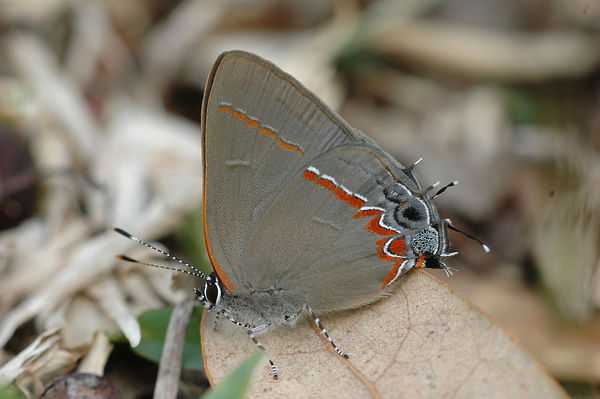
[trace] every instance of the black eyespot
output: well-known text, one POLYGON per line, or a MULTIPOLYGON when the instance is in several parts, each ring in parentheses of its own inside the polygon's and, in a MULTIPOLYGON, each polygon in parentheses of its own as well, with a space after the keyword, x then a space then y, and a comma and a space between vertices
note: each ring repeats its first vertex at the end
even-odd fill
POLYGON ((420 221, 422 218, 421 212, 416 207, 412 206, 407 206, 402 212, 402 216, 407 219, 411 221, 420 221))
POLYGON ((398 223, 398 225, 401 227, 408 230, 409 228, 410 230, 410 226, 407 224, 403 222, 396 220, 398 219, 393 219, 398 223))

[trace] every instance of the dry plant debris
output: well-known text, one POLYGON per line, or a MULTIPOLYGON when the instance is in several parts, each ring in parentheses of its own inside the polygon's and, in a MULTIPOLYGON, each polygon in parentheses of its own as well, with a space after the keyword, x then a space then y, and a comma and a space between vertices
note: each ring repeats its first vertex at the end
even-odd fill
MULTIPOLYGON (((221 50, 239 48, 256 52, 292 73, 358 128, 368 133, 405 164, 424 156, 419 175, 427 182, 460 180, 462 184, 439 199, 442 214, 479 231, 494 251, 487 258, 457 236, 452 240, 461 253, 453 265, 461 270, 448 282, 510 328, 557 379, 590 387, 587 396, 598 395, 600 349, 597 328, 600 305, 599 156, 600 147, 599 2, 585 0, 473 2, 394 1, 242 0, 152 2, 33 0, 26 2, 0 2, 0 207, 0 211, 17 216, 0 229, 0 382, 16 381, 26 393, 38 396, 53 377, 75 370, 103 375, 112 349, 108 337, 121 332, 132 345, 139 341, 138 315, 149 309, 182 302, 185 294, 172 290, 169 273, 118 262, 113 255, 121 253, 144 259, 149 252, 107 230, 116 224, 149 241, 162 238, 181 228, 181 219, 200 204, 202 188, 199 116, 201 91, 210 66, 221 50), (26 156, 6 141, 7 131, 26 147, 26 156), (24 169, 5 154, 19 157, 24 169)), ((399 311, 410 309, 413 331, 406 336, 407 323, 395 328, 405 348, 432 311, 425 305, 419 312, 403 303, 399 311)), ((294 355, 297 348, 318 348, 318 344, 303 344, 316 337, 296 329, 286 341, 294 355)), ((399 288, 398 301, 417 294, 421 278, 412 276, 399 288)), ((295 370, 280 353, 271 337, 264 340, 284 374, 295 370)), ((499 334, 510 354, 525 359, 512 341, 499 334)), ((317 364, 327 351, 306 352, 307 364, 317 364)), ((427 389, 469 389, 469 385, 447 382, 427 389)), ((461 301, 455 305, 482 322, 487 320, 461 301)), ((425 353, 440 347, 443 337, 421 349, 425 353)), ((542 375, 543 387, 554 390, 552 381, 542 375)), ((211 365, 210 374, 218 381, 222 373, 211 365)), ((327 327, 347 337, 335 322, 327 327)), ((526 360, 530 372, 540 372, 526 360)), ((426 304, 422 297, 409 303, 426 304)))

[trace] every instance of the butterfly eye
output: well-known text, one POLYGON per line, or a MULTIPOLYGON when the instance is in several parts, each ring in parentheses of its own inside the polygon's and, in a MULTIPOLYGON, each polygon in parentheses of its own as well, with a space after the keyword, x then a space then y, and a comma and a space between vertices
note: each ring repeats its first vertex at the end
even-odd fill
POLYGON ((207 281, 204 288, 204 293, 205 297, 212 305, 216 306, 220 302, 221 296, 221 290, 219 286, 218 280, 214 281, 207 281))

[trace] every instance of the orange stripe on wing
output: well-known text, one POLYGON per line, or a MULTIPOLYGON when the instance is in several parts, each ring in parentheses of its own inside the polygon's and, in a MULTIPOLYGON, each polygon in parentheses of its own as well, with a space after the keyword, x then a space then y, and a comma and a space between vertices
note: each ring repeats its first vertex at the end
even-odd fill
POLYGON ((306 170, 303 174, 303 179, 308 180, 314 182, 316 182, 318 178, 318 176, 316 173, 306 170))
POLYGON ((303 154, 301 150, 295 145, 288 143, 280 139, 277 139, 277 142, 279 146, 288 151, 292 151, 296 153, 300 156, 304 155, 303 154))
POLYGON ((259 128, 260 126, 260 122, 247 116, 247 115, 242 112, 237 110, 233 110, 232 112, 234 117, 235 117, 241 120, 251 127, 254 128, 259 128))
POLYGON ((336 188, 336 186, 329 180, 321 178, 315 183, 318 185, 328 190, 333 192, 336 188))
POLYGON ((384 252, 384 247, 389 238, 385 238, 381 239, 376 242, 376 246, 379 259, 389 261, 397 261, 398 259, 388 255, 384 252))
POLYGON ((265 127, 260 127, 259 129, 259 133, 264 134, 274 139, 277 137, 277 134, 272 130, 265 127))
POLYGON ((397 232, 393 230, 387 229, 379 225, 379 223, 380 217, 376 217, 369 222, 366 227, 368 231, 384 236, 393 236, 398 234, 397 232))
POLYGON ((246 123, 248 125, 253 128, 259 128, 260 124, 261 123, 257 120, 252 119, 246 116, 244 120, 246 123))
POLYGON ((231 113, 234 117, 243 121, 250 126, 254 128, 259 128, 260 124, 258 120, 248 117, 243 111, 237 110, 230 106, 225 105, 221 105, 219 108, 220 111, 227 113, 231 113))
MULTIPOLYGON (((366 200, 359 198, 357 194, 354 194, 342 186, 338 186, 335 182, 328 178, 319 178, 319 172, 315 168, 311 167, 303 172, 303 179, 311 181, 333 193, 337 199, 342 201, 354 208, 362 208, 366 204, 366 200)), ((354 216, 354 218, 363 217, 365 216, 354 216)), ((376 211, 380 213, 382 211, 376 211)))
POLYGON ((350 194, 349 194, 341 188, 339 188, 335 190, 335 194, 336 198, 340 199, 348 204, 352 207, 356 208, 360 208, 365 205, 365 201, 362 200, 350 194))
MULTIPOLYGON (((388 239, 383 239, 376 242, 377 249, 379 254, 379 258, 383 260, 396 261, 394 265, 384 280, 382 285, 380 289, 383 290, 397 275, 399 268, 402 264, 403 260, 398 261, 397 258, 392 257, 386 254, 383 250, 384 246, 388 239)), ((394 254, 403 255, 406 251, 405 247, 405 243, 403 239, 395 239, 388 247, 388 251, 394 254)), ((416 267, 420 267, 423 263, 424 259, 421 259, 422 255, 420 256, 416 267)))
POLYGON ((220 105, 219 110, 223 112, 232 114, 236 118, 242 121, 252 128, 258 129, 260 134, 264 134, 271 138, 275 140, 280 147, 287 151, 294 152, 300 156, 304 155, 300 147, 294 144, 289 143, 279 138, 276 132, 270 128, 261 125, 260 121, 245 114, 242 110, 233 108, 232 106, 226 105, 220 105))
POLYGON ((354 196, 353 195, 349 201, 347 201, 350 206, 358 209, 364 206, 366 203, 365 201, 354 196))
POLYGON ((239 111, 234 109, 232 113, 234 117, 235 117, 243 121, 245 121, 246 116, 245 115, 245 114, 239 111))
POLYGON ((396 255, 401 255, 401 256, 406 254, 406 247, 405 240, 401 238, 396 238, 398 239, 393 240, 389 246, 388 251, 396 255))
POLYGON ((353 218, 356 219, 363 218, 380 215, 384 211, 377 209, 368 209, 366 210, 361 210, 355 214, 353 218))
POLYGON ((335 197, 338 199, 347 203, 353 196, 350 194, 349 194, 342 189, 341 188, 337 188, 335 191, 335 197))
POLYGON ((383 282, 382 286, 381 286, 380 290, 384 289, 388 283, 392 281, 396 275, 402 263, 402 261, 397 261, 399 262, 396 262, 383 282))

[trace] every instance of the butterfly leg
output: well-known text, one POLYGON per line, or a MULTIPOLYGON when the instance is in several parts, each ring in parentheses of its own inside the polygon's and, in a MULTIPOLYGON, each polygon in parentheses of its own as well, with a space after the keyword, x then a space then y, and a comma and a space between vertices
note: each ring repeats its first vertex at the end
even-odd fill
MULTIPOLYGON (((256 335, 265 330, 269 328, 269 325, 265 324, 248 330, 248 334, 256 346, 262 351, 268 354, 265 348, 257 338, 256 335)), ((270 357, 267 357, 273 374, 273 377, 276 381, 278 378, 277 368, 274 363, 270 357)))
MULTIPOLYGON (((254 327, 248 324, 239 322, 234 318, 230 316, 227 312, 223 311, 222 314, 226 317, 232 322, 237 325, 248 329, 247 333, 257 347, 262 351, 268 354, 268 353, 264 347, 256 337, 258 335, 262 332, 268 329, 270 326, 269 324, 259 325, 261 326, 254 327)), ((275 380, 278 379, 277 369, 274 363, 269 356, 268 360, 275 380)))
POLYGON ((305 304, 294 314, 290 316, 284 316, 284 319, 288 322, 290 326, 294 326, 298 320, 300 315, 304 310, 308 309, 308 305, 305 304))
POLYGON ((222 314, 233 323, 241 327, 247 328, 250 329, 254 329, 255 327, 251 325, 237 321, 236 319, 229 315, 229 313, 224 310, 220 313, 222 314))
POLYGON ((321 323, 320 320, 309 306, 305 305, 321 333, 329 342, 337 353, 344 358, 349 358, 349 356, 338 347, 333 341, 321 323))
POLYGON ((196 288, 194 288, 194 291, 197 297, 197 298, 204 308, 208 310, 212 310, 214 307, 214 305, 208 301, 203 292, 199 290, 196 288))

